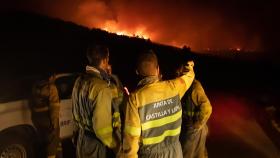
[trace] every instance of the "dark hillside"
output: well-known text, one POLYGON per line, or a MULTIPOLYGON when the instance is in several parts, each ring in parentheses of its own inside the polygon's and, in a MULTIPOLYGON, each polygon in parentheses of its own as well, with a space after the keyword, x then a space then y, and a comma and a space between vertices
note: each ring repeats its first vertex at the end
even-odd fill
MULTIPOLYGON (((113 68, 113 72, 117 74, 127 87, 133 89, 136 83, 135 66, 136 58, 141 51, 145 49, 153 49, 158 55, 161 69, 164 79, 172 78, 175 69, 181 61, 182 55, 190 53, 188 49, 184 50, 175 47, 157 44, 147 40, 134 37, 121 36, 98 29, 91 29, 69 22, 40 15, 29 13, 18 12, 16 13, 2 14, 2 21, 0 27, 0 52, 1 57, 0 62, 1 78, 12 78, 22 76, 38 74, 49 71, 66 72, 81 72, 86 64, 85 52, 86 48, 89 43, 98 43, 107 45, 111 51, 110 58, 113 68)), ((247 60, 251 57, 242 58, 241 53, 230 58, 218 56, 196 53, 196 77, 200 80, 206 88, 213 89, 236 90, 242 91, 248 89, 252 89, 260 91, 272 90, 273 92, 279 88, 279 77, 276 75, 279 70, 279 60, 274 60, 274 62, 260 58, 257 60, 247 60)))

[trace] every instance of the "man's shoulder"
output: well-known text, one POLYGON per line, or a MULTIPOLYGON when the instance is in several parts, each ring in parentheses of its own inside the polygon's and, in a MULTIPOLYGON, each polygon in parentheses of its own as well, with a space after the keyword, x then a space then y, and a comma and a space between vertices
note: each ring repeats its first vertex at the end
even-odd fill
POLYGON ((84 73, 85 74, 81 74, 76 80, 76 81, 75 85, 79 85, 84 84, 86 83, 89 86, 95 86, 93 87, 100 89, 98 90, 103 89, 109 87, 109 86, 108 82, 97 76, 92 74, 84 73))
POLYGON ((192 85, 194 88, 197 87, 202 87, 202 85, 200 81, 196 79, 195 79, 192 84, 192 85))
POLYGON ((101 78, 101 76, 96 73, 92 73, 92 72, 90 73, 85 73, 80 75, 79 78, 81 80, 87 80, 92 82, 96 82, 102 84, 107 84, 107 80, 106 82, 105 80, 101 78))
POLYGON ((196 80, 195 79, 192 85, 192 94, 194 95, 198 95, 203 96, 201 95, 206 95, 203 87, 200 81, 196 80))
POLYGON ((109 88, 109 83, 106 81, 100 78, 94 77, 95 78, 91 78, 90 81, 91 83, 90 84, 99 89, 102 89, 109 88))

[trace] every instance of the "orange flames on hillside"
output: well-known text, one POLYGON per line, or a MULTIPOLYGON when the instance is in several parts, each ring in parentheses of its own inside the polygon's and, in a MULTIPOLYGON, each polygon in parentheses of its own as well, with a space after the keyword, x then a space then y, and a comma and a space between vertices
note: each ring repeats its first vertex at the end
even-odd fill
POLYGON ((128 30, 120 28, 117 24, 116 22, 112 21, 107 21, 107 22, 102 25, 104 26, 101 26, 102 29, 109 32, 114 33, 116 33, 118 35, 123 35, 132 37, 136 37, 146 39, 150 39, 152 38, 150 34, 147 32, 145 27, 143 26, 141 26, 134 28, 128 30))
POLYGON ((171 46, 181 47, 185 45, 184 42, 180 42, 173 40, 168 42, 160 41, 160 40, 155 32, 148 32, 145 26, 141 25, 134 27, 129 28, 127 27, 122 27, 117 23, 114 21, 107 21, 102 25, 101 23, 100 28, 108 32, 117 34, 118 35, 122 35, 131 37, 135 37, 144 39, 148 39, 155 42, 155 41, 162 44, 173 45, 171 46))
MULTIPOLYGON (((54 3, 46 0, 39 1, 31 0, 34 4, 19 5, 16 9, 32 11, 41 14, 62 19, 66 21, 70 21, 91 28, 96 28, 120 35, 148 39, 153 42, 182 48, 184 46, 189 47, 193 50, 199 51, 207 49, 212 50, 230 49, 233 48, 241 53, 244 50, 258 50, 262 49, 264 41, 262 37, 262 33, 257 31, 262 27, 252 28, 249 24, 256 24, 252 23, 245 24, 244 21, 239 21, 235 18, 228 18, 227 15, 223 14, 223 10, 218 11, 213 7, 208 7, 195 3, 182 1, 174 3, 173 1, 164 2, 158 1, 151 1, 135 0, 131 1, 123 0, 61 0, 54 3)), ((10 3, 11 9, 14 3, 10 3)))

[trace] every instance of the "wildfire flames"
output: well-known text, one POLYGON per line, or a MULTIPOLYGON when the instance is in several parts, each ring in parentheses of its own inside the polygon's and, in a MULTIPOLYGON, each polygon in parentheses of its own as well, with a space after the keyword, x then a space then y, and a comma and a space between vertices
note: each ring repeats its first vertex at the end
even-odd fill
POLYGON ((116 33, 118 35, 123 35, 132 37, 136 37, 146 39, 151 39, 151 35, 150 37, 149 35, 146 31, 145 27, 141 26, 143 27, 137 27, 136 29, 126 30, 119 28, 117 24, 114 22, 106 22, 103 27, 100 27, 104 30, 112 33, 116 33))
POLYGON ((223 49, 234 48, 239 45, 241 50, 256 50, 262 47, 261 43, 262 41, 260 34, 246 23, 248 21, 240 21, 240 19, 227 17, 227 10, 213 8, 199 3, 193 2, 179 1, 175 3, 172 1, 167 1, 155 0, 151 1, 135 0, 130 1, 124 0, 63 0, 52 2, 45 0, 28 0, 28 2, 22 2, 15 6, 11 3, 12 8, 18 8, 28 10, 69 21, 91 28, 99 28, 119 35, 123 35, 149 39, 154 42, 171 45, 179 47, 188 46, 193 50, 214 49, 223 49))

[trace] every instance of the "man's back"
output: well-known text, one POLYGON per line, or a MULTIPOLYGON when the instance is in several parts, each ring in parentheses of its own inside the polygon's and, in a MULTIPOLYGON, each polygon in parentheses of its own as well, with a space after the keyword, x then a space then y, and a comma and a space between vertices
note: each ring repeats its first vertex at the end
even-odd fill
POLYGON ((112 134, 113 129, 112 126, 112 113, 111 109, 112 93, 106 81, 103 80, 100 74, 92 71, 88 71, 88 72, 78 77, 75 83, 72 94, 73 106, 73 117, 75 122, 80 129, 79 132, 79 138, 77 144, 77 157, 105 157, 108 155, 108 151, 106 151, 106 146, 110 148, 114 148, 116 146, 116 142, 112 134))
POLYGON ((147 146, 160 143, 166 141, 170 142, 174 142, 178 137, 167 137, 170 136, 174 136, 179 134, 181 125, 181 115, 182 111, 181 110, 180 97, 178 91, 168 82, 157 82, 146 86, 138 90, 134 94, 137 99, 138 103, 138 110, 140 118, 142 130, 142 138, 143 146, 147 146))
POLYGON ((207 132, 208 134, 208 128, 206 124, 212 112, 212 108, 209 100, 205 93, 203 88, 200 82, 195 79, 190 89, 184 96, 182 99, 183 118, 182 122, 182 131, 180 139, 182 145, 183 153, 184 158, 193 158, 191 157, 203 158, 208 157, 207 154, 206 145, 205 147, 207 132))
POLYGON ((72 95, 73 109, 73 118, 79 130, 79 134, 77 142, 76 152, 78 157, 87 158, 85 157, 91 158, 93 157, 104 158, 111 155, 107 154, 112 151, 111 149, 117 150, 117 142, 113 133, 112 112, 112 101, 113 97, 112 92, 109 85, 109 77, 106 71, 108 67, 109 63, 109 50, 107 47, 99 45, 89 45, 86 53, 88 61, 88 65, 86 67, 86 73, 81 75, 76 81, 73 90, 72 95))
POLYGON ((124 146, 128 145, 132 148, 124 152, 128 155, 133 155, 139 149, 138 153, 140 157, 182 157, 181 154, 182 153, 179 141, 179 136, 181 129, 181 117, 182 113, 180 99, 188 87, 182 79, 178 78, 174 80, 166 81, 160 81, 156 78, 151 77, 145 79, 148 81, 140 82, 140 87, 136 91, 131 94, 126 108, 125 131, 126 140, 124 146), (167 148, 172 151, 167 153, 167 148), (140 143, 138 147, 138 139, 140 143))
POLYGON ((36 83, 35 84, 32 90, 33 98, 31 103, 32 113, 32 120, 34 125, 35 125, 42 140, 47 145, 46 148, 47 155, 50 157, 57 155, 57 157, 62 157, 62 150, 59 135, 59 116, 60 104, 59 96, 55 83, 55 76, 51 76, 50 78, 36 83))
POLYGON ((107 87, 107 83, 103 80, 94 74, 83 74, 79 77, 78 77, 76 81, 74 86, 72 95, 73 103, 73 110, 74 118, 80 126, 82 126, 86 129, 92 131, 93 131, 92 120, 92 114, 94 110, 96 104, 95 103, 100 91, 107 87))
POLYGON ((179 140, 179 136, 181 129, 181 117, 182 113, 180 100, 186 91, 190 86, 194 78, 194 73, 192 68, 182 76, 173 80, 165 81, 159 81, 160 73, 157 57, 155 53, 151 50, 142 53, 138 58, 136 72, 142 79, 138 84, 138 89, 130 95, 126 107, 125 119, 124 138, 124 145, 123 145, 125 157, 142 157, 149 158, 147 157, 166 158, 182 158, 182 152, 179 140))

